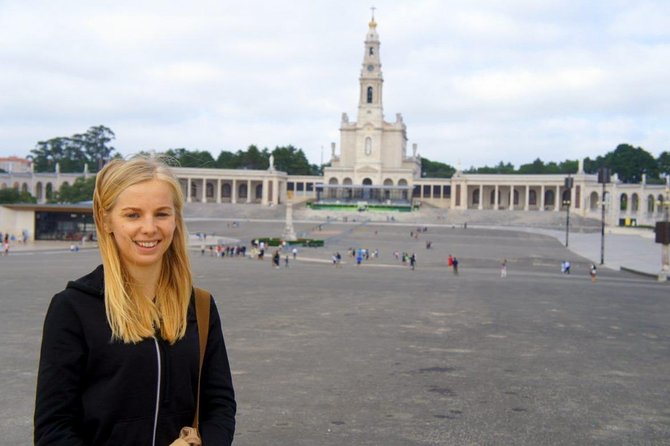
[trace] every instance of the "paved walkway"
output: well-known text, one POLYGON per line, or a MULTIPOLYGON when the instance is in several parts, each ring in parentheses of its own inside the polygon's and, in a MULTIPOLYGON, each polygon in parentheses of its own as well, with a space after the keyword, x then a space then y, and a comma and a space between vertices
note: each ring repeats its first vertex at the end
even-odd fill
MULTIPOLYGON (((618 270, 623 268, 633 272, 652 275, 657 275, 661 268, 661 245, 654 242, 654 238, 631 234, 605 233, 604 266, 611 269, 618 270)), ((568 248, 575 253, 599 265, 601 258, 601 233, 569 233, 568 248)), ((545 229, 498 227, 502 230, 520 230, 552 236, 565 244, 565 231, 545 229)))
MULTIPOLYGON (((605 239, 604 266, 614 270, 624 269, 646 275, 657 275, 661 268, 661 245, 654 242, 653 238, 630 234, 606 233, 605 239)), ((579 233, 569 234, 569 249, 599 266, 601 258, 601 233, 579 233)), ((72 242, 56 241, 38 241, 25 244, 13 244, 9 253, 44 251, 69 251, 72 242)), ((471 229, 477 227, 491 229, 523 231, 547 235, 555 238, 561 242, 565 243, 565 232, 561 230, 556 230, 525 227, 476 225, 470 225, 471 229)), ((81 249, 97 249, 97 243, 88 242, 83 246, 76 244, 81 249)), ((203 242, 192 234, 191 239, 191 246, 199 247, 203 242)), ((399 226, 414 226, 411 224, 405 224, 399 223, 390 225, 399 226)), ((239 219, 214 219, 224 221, 239 219)), ((237 241, 233 239, 226 240, 232 243, 237 241)), ((281 220, 261 220, 277 222, 281 220)), ((315 223, 310 220, 302 223, 315 223)), ((225 237, 216 237, 217 241, 225 237)), ((372 224, 386 224, 376 222, 372 224)), ((429 226, 442 226, 432 224, 429 226)))

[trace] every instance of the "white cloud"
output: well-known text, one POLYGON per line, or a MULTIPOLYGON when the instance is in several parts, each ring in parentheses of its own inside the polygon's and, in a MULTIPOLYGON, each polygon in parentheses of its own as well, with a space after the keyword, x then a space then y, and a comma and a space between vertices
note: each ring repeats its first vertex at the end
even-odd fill
MULTIPOLYGON (((339 115, 346 111, 353 119, 357 106, 359 73, 370 10, 354 0, 309 2, 231 1, 168 1, 62 2, 6 0, 0 3, 0 155, 26 155, 38 140, 80 132, 102 123, 116 131, 115 146, 125 154, 148 148, 187 147, 212 151, 245 149, 250 143, 266 147, 288 144, 303 148, 312 162, 319 162, 323 145, 328 160, 330 141, 338 142, 339 115)), ((466 167, 508 161, 521 165, 538 157, 554 161, 602 154, 623 142, 641 146, 655 154, 669 149, 670 84, 666 81, 670 60, 670 6, 661 0, 630 3, 620 0, 594 2, 514 0, 503 2, 418 0, 413 2, 382 0, 376 3, 385 82, 384 87, 385 114, 390 121, 398 111, 405 117, 410 143, 417 142, 424 157, 466 167)))

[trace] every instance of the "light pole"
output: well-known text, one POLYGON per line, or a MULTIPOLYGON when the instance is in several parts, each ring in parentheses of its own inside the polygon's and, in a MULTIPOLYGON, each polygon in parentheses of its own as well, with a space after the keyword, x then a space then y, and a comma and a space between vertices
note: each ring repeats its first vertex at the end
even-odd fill
POLYGON ((610 169, 607 167, 601 167, 598 171, 598 183, 602 184, 601 203, 601 257, 600 264, 604 266, 604 257, 605 245, 604 241, 605 237, 605 185, 610 182, 610 169))
POLYGON ((569 176, 565 178, 565 187, 568 192, 568 199, 563 201, 563 205, 566 206, 566 230, 565 245, 567 249, 569 242, 569 236, 570 214, 570 209, 572 196, 571 192, 573 185, 573 177, 569 176))

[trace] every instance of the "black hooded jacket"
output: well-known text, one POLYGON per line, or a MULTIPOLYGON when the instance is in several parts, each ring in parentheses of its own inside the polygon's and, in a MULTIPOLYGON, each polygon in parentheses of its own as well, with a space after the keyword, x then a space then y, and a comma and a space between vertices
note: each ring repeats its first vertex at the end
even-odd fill
MULTIPOLYGON (((112 334, 106 317, 104 301, 103 268, 99 267, 91 273, 67 285, 66 289, 53 297, 45 319, 38 376, 35 415, 35 445, 82 445, 167 446, 178 437, 181 427, 192 425, 195 411, 199 358, 199 342, 193 295, 188 310, 186 335, 172 346, 158 336, 135 344, 112 341, 112 334)), ((211 304, 209 333, 201 378, 200 430, 204 446, 231 445, 234 436, 236 405, 229 364, 218 313, 213 298, 211 304)))

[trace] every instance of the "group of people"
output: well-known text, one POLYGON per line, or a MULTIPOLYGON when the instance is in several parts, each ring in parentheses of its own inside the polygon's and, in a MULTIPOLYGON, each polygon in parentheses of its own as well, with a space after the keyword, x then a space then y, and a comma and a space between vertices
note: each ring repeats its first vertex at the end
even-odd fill
POLYGON ((452 268, 454 275, 458 275, 459 260, 457 258, 450 254, 447 259, 447 266, 452 268))
MULTIPOLYGON (((562 274, 568 274, 568 276, 571 272, 571 265, 570 261, 566 260, 561 262, 561 270, 562 274)), ((596 282, 597 272, 597 268, 594 262, 589 267, 589 274, 591 278, 591 280, 594 284, 596 282)))
MULTIPOLYGON (((214 257, 214 256, 223 258, 224 257, 235 257, 239 256, 244 257, 246 256, 246 245, 225 245, 217 244, 216 246, 212 245, 209 245, 208 248, 210 256, 214 257)), ((205 255, 205 245, 201 245, 201 255, 205 255)))

